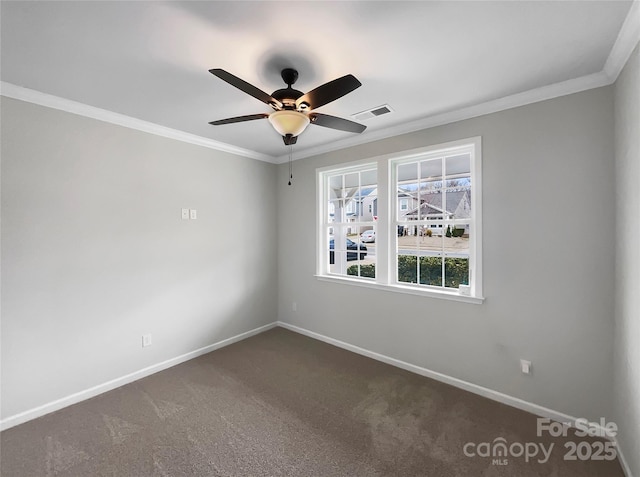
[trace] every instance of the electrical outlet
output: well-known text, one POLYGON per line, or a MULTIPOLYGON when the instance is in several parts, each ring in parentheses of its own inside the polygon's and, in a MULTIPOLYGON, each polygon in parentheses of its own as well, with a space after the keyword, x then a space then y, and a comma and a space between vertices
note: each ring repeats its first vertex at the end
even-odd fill
POLYGON ((189 209, 185 208, 182 208, 181 211, 181 215, 183 220, 188 220, 189 218, 189 209))
POLYGON ((190 219, 193 220, 197 219, 197 213, 196 209, 190 209, 190 219))
POLYGON ((297 311, 297 304, 298 303, 294 302, 292 304, 292 311, 295 312, 297 311))
POLYGON ((521 366, 521 370, 523 374, 531 374, 532 363, 529 361, 522 359, 520 361, 521 366))
POLYGON ((151 334, 147 334, 142 336, 142 347, 147 347, 152 345, 152 336, 151 334))

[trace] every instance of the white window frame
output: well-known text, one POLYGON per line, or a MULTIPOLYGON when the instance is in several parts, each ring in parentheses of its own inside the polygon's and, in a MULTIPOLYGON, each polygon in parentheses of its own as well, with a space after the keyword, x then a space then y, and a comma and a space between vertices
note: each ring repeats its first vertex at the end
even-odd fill
MULTIPOLYGON (((329 262, 328 258, 329 250, 329 235, 325 232, 331 222, 328 221, 329 213, 329 201, 325 194, 328 190, 328 182, 330 177, 339 174, 347 174, 361 172, 364 170, 378 170, 378 163, 367 160, 336 167, 324 168, 324 171, 317 170, 317 194, 318 198, 317 217, 317 221, 318 229, 316 245, 316 254, 317 260, 316 264, 317 276, 335 277, 350 280, 352 276, 332 274, 329 269, 329 262)), ((372 227, 377 231, 377 223, 370 221, 358 221, 353 227, 363 226, 372 227)), ((373 279, 356 277, 360 280, 370 281, 373 279)), ((342 224, 348 231, 350 226, 342 224)), ((339 225, 336 220, 336 227, 339 225)))
POLYGON ((376 157, 334 166, 323 167, 316 170, 317 186, 317 202, 316 277, 320 280, 429 297, 479 304, 484 301, 482 277, 482 158, 481 137, 470 138, 376 157), (451 155, 457 152, 469 152, 471 156, 471 192, 472 216, 470 220, 469 279, 468 291, 397 282, 397 269, 396 260, 397 240, 396 215, 398 207, 398 200, 395 179, 396 164, 438 154, 451 155), (377 189, 378 207, 376 225, 376 279, 364 279, 359 277, 331 274, 328 265, 329 243, 325 233, 328 217, 328 201, 325 194, 327 177, 337 172, 343 173, 356 170, 376 164, 377 168, 377 189))

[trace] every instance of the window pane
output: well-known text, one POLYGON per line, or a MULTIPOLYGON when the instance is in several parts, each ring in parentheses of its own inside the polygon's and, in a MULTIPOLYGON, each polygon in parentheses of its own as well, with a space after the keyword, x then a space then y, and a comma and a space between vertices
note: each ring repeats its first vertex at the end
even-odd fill
POLYGON ((362 226, 360 234, 360 241, 365 244, 374 243, 376 242, 376 230, 374 226, 362 226))
POLYGON ((398 282, 413 283, 417 283, 417 256, 413 255, 398 255, 398 267, 397 271, 398 275, 398 282))
POLYGON ((353 200, 355 205, 354 206, 354 211, 359 221, 362 221, 363 219, 364 208, 363 205, 364 196, 362 194, 362 190, 360 187, 356 192, 353 200))
POLYGON ((370 189, 364 189, 362 193, 362 209, 363 211, 362 220, 367 222, 371 222, 377 219, 377 198, 370 189))
POLYGON ((350 265, 347 270, 347 275, 352 276, 363 278, 368 278, 375 279, 375 263, 370 263, 358 262, 350 265))
POLYGON ((344 265, 346 262, 346 251, 341 251, 330 249, 329 254, 329 263, 330 267, 329 269, 331 273, 345 275, 344 269, 344 265))
POLYGON ((397 216, 399 221, 414 219, 418 216, 415 210, 418 204, 417 198, 419 194, 418 163, 412 163, 410 164, 403 164, 398 166, 397 171, 398 182, 397 185, 397 216))
POLYGON ((441 224, 434 223, 429 225, 421 225, 418 230, 419 234, 419 239, 417 242, 417 248, 421 255, 431 255, 442 254, 444 244, 441 224))
POLYGON ((420 162, 420 168, 421 190, 432 190, 442 188, 442 158, 423 161, 420 162))
MULTIPOLYGON (((359 228, 354 225, 346 225, 340 228, 336 227, 334 235, 329 236, 329 257, 330 272, 342 275, 361 275, 359 265, 371 264, 375 264, 375 255, 369 256, 367 245, 360 242, 359 233, 359 228)), ((375 273, 372 266, 368 273, 375 273)))
POLYGON ((361 172, 361 177, 360 179, 362 188, 377 188, 377 170, 373 169, 374 170, 369 170, 361 172))
POLYGON ((461 284, 469 285, 469 265, 470 243, 470 223, 460 224, 451 225, 449 229, 451 237, 444 236, 445 268, 445 287, 456 288, 461 284))
POLYGON ((470 154, 466 153, 460 155, 450 156, 445 159, 445 163, 446 173, 447 177, 458 175, 463 175, 470 176, 470 154))
POLYGON ((442 256, 421 256, 419 265, 420 269, 420 284, 434 286, 442 286, 442 256))
POLYGON ((329 178, 329 199, 337 199, 342 197, 343 183, 343 175, 336 175, 329 178))
POLYGON ((340 214, 340 202, 336 200, 333 200, 329 201, 327 213, 328 213, 327 221, 330 222, 339 221, 340 217, 339 212, 340 214))
MULTIPOLYGON (((446 202, 447 218, 452 219, 467 219, 471 218, 471 191, 470 186, 458 186, 451 187, 446 190, 446 202)), ((454 181, 446 181, 450 183, 454 181)))
POLYGON ((351 238, 352 242, 347 252, 347 275, 351 276, 355 276, 363 278, 375 278, 375 231, 373 227, 369 226, 364 226, 359 228, 359 236, 351 238))
POLYGON ((471 184, 471 180, 470 176, 457 176, 454 178, 450 178, 448 177, 444 184, 445 189, 470 189, 471 184))
POLYGON ((346 274, 346 262, 347 256, 346 254, 348 245, 347 230, 345 226, 339 226, 334 228, 334 234, 329 236, 329 257, 330 271, 333 273, 342 274, 346 274))
POLYGON ((346 220, 345 204, 344 200, 335 200, 337 201, 333 201, 334 207, 334 221, 337 222, 345 222, 346 220))
POLYGON ((450 256, 465 257, 469 256, 470 230, 470 224, 458 224, 452 225, 448 224, 444 230, 444 235, 443 240, 444 246, 443 248, 445 253, 450 256))
POLYGON ((397 255, 417 255, 418 251, 418 238, 414 235, 409 235, 409 233, 413 227, 404 227, 403 234, 397 238, 397 255))
POLYGON ((441 203, 442 175, 442 158, 438 158, 419 162, 420 176, 420 182, 419 209, 412 215, 419 220, 435 217, 442 215, 440 207, 441 203))
POLYGON ((358 171, 353 173, 349 173, 344 175, 344 186, 345 190, 350 191, 352 194, 359 186, 359 175, 358 171))
POLYGON ((420 199, 421 204, 420 209, 420 213, 419 220, 432 220, 437 219, 442 220, 443 218, 442 200, 443 196, 442 190, 438 189, 439 190, 431 190, 422 192, 420 199))
POLYGON ((346 221, 355 221, 355 219, 357 215, 357 201, 353 197, 345 200, 345 213, 346 221))
POLYGON ((446 178, 445 185, 446 190, 445 197, 447 217, 451 219, 465 219, 471 217, 471 186, 470 163, 470 156, 468 153, 460 155, 450 156, 445 159, 446 178))
POLYGON ((445 257, 445 287, 454 288, 458 288, 460 284, 467 285, 469 284, 469 258, 463 258, 445 257))

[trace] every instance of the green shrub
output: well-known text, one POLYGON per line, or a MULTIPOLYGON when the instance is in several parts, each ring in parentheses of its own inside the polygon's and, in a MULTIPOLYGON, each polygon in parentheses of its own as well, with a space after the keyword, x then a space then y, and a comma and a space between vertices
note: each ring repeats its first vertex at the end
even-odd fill
POLYGON ((438 286, 442 286, 442 261, 441 257, 420 257, 420 278, 418 282, 417 257, 415 256, 404 255, 398 257, 398 281, 409 283, 417 283, 428 285, 438 286))
MULTIPOLYGON (((442 258, 433 256, 420 257, 420 281, 418 282, 418 276, 417 257, 409 255, 398 256, 398 281, 406 283, 418 283, 425 285, 442 286, 442 258)), ((445 259, 445 286, 451 288, 458 288, 460 284, 468 285, 469 278, 469 260, 465 258, 453 258, 449 257, 445 259)), ((375 278, 375 264, 360 265, 360 277, 375 278)), ((353 276, 358 276, 358 265, 353 265, 347 268, 347 274, 353 276)))
POLYGON ((458 288, 460 284, 469 285, 469 260, 465 258, 449 258, 451 257, 445 259, 445 287, 458 288))
POLYGON ((417 257, 408 255, 399 255, 398 258, 398 280, 402 282, 413 283, 417 283, 417 257))
MULTIPOLYGON (((375 278, 375 264, 367 264, 365 265, 360 265, 360 277, 371 278, 375 278)), ((350 265, 347 270, 347 275, 358 276, 358 265, 350 265)))
POLYGON ((446 234, 446 237, 450 238, 452 235, 450 226, 448 224, 446 231, 445 236, 446 234))
POLYGON ((453 237, 462 237, 465 231, 465 229, 463 228, 454 228, 451 233, 453 237))

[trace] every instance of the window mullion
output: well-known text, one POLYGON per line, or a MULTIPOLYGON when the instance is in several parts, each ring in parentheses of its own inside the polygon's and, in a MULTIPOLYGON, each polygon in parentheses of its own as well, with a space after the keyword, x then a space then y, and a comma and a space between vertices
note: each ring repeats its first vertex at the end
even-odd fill
POLYGON ((390 173, 391 166, 389 162, 381 159, 377 162, 378 186, 378 215, 376 231, 376 252, 377 256, 376 275, 376 280, 378 283, 387 284, 391 283, 390 261, 394 255, 391 251, 395 244, 390 232, 392 228, 392 222, 391 196, 395 196, 391 191, 392 179, 390 173))

